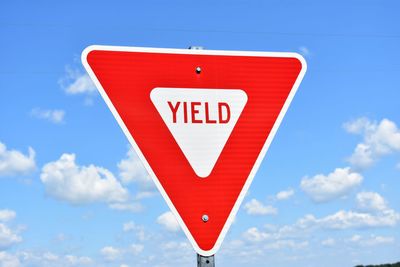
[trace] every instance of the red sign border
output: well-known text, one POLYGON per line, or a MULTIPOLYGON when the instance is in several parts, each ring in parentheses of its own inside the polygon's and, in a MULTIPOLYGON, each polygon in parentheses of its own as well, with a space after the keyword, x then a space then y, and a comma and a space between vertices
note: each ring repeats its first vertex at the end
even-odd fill
POLYGON ((305 74, 307 67, 305 59, 299 53, 283 52, 235 51, 213 50, 200 50, 180 49, 158 48, 132 47, 116 46, 91 45, 82 51, 81 60, 83 65, 115 118, 149 174, 171 210, 177 219, 181 227, 197 253, 204 256, 210 256, 215 254, 220 247, 227 232, 232 224, 241 204, 268 149, 278 129, 289 106, 292 101, 305 74), (302 68, 277 118, 269 135, 264 144, 250 173, 218 238, 213 248, 206 251, 201 249, 198 245, 183 221, 178 212, 161 185, 157 177, 150 166, 121 118, 100 83, 87 61, 87 57, 90 52, 96 50, 126 52, 157 53, 198 55, 250 56, 263 57, 272 57, 295 58, 301 62, 302 68))

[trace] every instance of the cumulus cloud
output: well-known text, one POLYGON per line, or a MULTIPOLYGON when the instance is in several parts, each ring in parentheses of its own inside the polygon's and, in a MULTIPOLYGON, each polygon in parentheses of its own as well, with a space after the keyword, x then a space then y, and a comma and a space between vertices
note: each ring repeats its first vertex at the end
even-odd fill
MULTIPOLYGON (((257 245, 257 249, 261 247, 265 250, 273 250, 292 249, 296 250, 304 248, 309 246, 308 241, 301 241, 288 238, 282 235, 277 232, 271 232, 267 229, 268 230, 261 230, 256 227, 251 227, 245 231, 242 235, 246 241, 257 245)), ((240 247, 245 247, 242 243, 240 247)))
POLYGON ((118 163, 119 175, 121 177, 121 181, 125 184, 133 183, 137 183, 142 189, 150 189, 154 188, 154 184, 134 150, 130 148, 127 153, 126 158, 122 160, 118 163))
POLYGON ((18 258, 21 263, 21 266, 29 266, 52 267, 62 267, 83 266, 97 266, 92 258, 85 256, 79 256, 70 254, 62 255, 58 255, 48 251, 44 252, 20 251, 14 254, 16 258, 18 258))
POLYGON ((381 236, 372 235, 368 237, 363 237, 359 235, 353 235, 348 241, 355 244, 362 246, 375 246, 385 244, 391 244, 395 242, 395 237, 381 236))
POLYGON ((118 249, 111 246, 105 246, 107 247, 103 247, 100 251, 101 255, 108 261, 113 261, 117 259, 121 256, 121 251, 118 249))
MULTIPOLYGON (((160 243, 160 248, 162 253, 158 254, 156 260, 162 263, 161 266, 188 266, 193 265, 193 249, 189 242, 185 240, 186 241, 180 241, 179 239, 172 241, 168 241, 160 243)), ((147 264, 152 266, 159 265, 152 261, 152 264, 147 264)))
POLYGON ((44 255, 42 256, 44 260, 51 262, 57 261, 59 258, 59 256, 50 252, 46 252, 42 254, 44 255))
POLYGON ((325 216, 327 217, 317 218, 312 215, 307 215, 303 218, 296 223, 302 228, 316 227, 328 229, 347 229, 362 228, 385 227, 392 227, 396 225, 400 222, 400 214, 391 209, 387 209, 377 214, 341 210, 331 215, 325 216))
POLYGON ((80 166, 76 164, 75 159, 76 158, 75 154, 63 154, 58 161, 47 163, 43 168, 40 178, 45 187, 47 194, 57 199, 65 201, 74 204, 78 204, 94 202, 105 202, 110 203, 127 201, 128 197, 129 197, 128 192, 119 182, 110 171, 104 168, 92 165, 86 166, 80 166))
POLYGON ((321 241, 321 245, 325 246, 326 247, 330 247, 335 245, 336 243, 335 239, 331 238, 329 238, 321 241))
POLYGON ((136 230, 140 227, 133 222, 134 221, 130 221, 128 222, 123 224, 123 231, 125 232, 134 231, 132 230, 136 230))
POLYGON ((378 193, 372 192, 361 192, 356 195, 357 206, 360 210, 367 211, 383 211, 388 209, 385 199, 380 195, 378 193))
POLYGON ((4 251, 0 251, 0 267, 20 267, 21 265, 21 264, 18 258, 14 255, 8 253, 4 251))
POLYGON ((270 205, 267 205, 269 206, 263 204, 259 201, 255 199, 252 199, 244 205, 244 209, 246 210, 247 214, 252 215, 272 215, 277 214, 277 209, 270 205))
POLYGON ((183 241, 179 242, 175 241, 167 241, 169 242, 162 243, 161 246, 162 250, 188 250, 192 249, 192 247, 189 242, 183 241))
POLYGON ((247 234, 247 239, 252 240, 277 239, 298 238, 311 233, 313 231, 318 230, 334 230, 357 229, 392 227, 397 226, 400 222, 400 213, 386 206, 386 209, 375 211, 372 213, 340 210, 335 213, 319 218, 311 214, 306 215, 297 220, 294 224, 278 227, 266 225, 265 230, 261 231, 257 229, 250 229, 247 234))
POLYGON ((22 237, 18 235, 18 231, 16 230, 11 229, 6 223, 12 220, 16 217, 16 215, 15 211, 9 210, 0 210, 0 251, 9 248, 15 244, 16 244, 22 241, 22 237))
MULTIPOLYGON (((388 208, 377 213, 358 212, 341 210, 333 214, 318 218, 311 214, 306 215, 290 225, 278 226, 266 225, 262 230, 256 227, 252 227, 243 232, 242 236, 246 241, 259 247, 263 245, 265 249, 283 248, 300 248, 307 247, 308 243, 304 241, 309 239, 317 230, 336 230, 357 229, 393 227, 399 224, 400 220, 400 214, 388 208)), ((335 245, 336 241, 332 238, 321 240, 321 245, 329 247, 335 245)), ((380 242, 384 243, 388 239, 376 238, 365 243, 380 242)), ((360 237, 354 237, 353 242, 359 241, 360 237)))
POLYGON ((357 145, 353 153, 348 160, 354 167, 363 169, 371 166, 383 156, 396 152, 400 152, 400 130, 395 123, 387 119, 384 119, 379 122, 371 121, 366 118, 358 118, 360 119, 345 123, 344 126, 345 130, 350 133, 360 135, 363 137, 363 141, 357 145))
POLYGON ((66 255, 65 258, 68 264, 75 266, 89 265, 93 263, 93 260, 89 257, 84 256, 82 257, 77 256, 73 255, 66 255))
POLYGON ((143 226, 141 225, 139 225, 132 221, 130 221, 128 222, 123 224, 123 231, 126 232, 133 232, 140 241, 143 241, 148 239, 149 237, 145 232, 145 230, 143 226))
POLYGON ((0 210, 0 222, 7 222, 13 220, 16 216, 16 212, 12 210, 6 209, 2 209, 4 210, 0 210))
POLYGON ((140 200, 153 197, 159 194, 158 193, 157 191, 141 191, 137 193, 134 198, 136 199, 134 200, 140 200))
POLYGON ((351 191, 354 188, 361 184, 363 177, 358 173, 353 171, 348 167, 346 168, 338 168, 333 172, 327 175, 319 174, 313 177, 309 178, 307 177, 303 178, 300 185, 302 190, 315 202, 325 202, 345 195, 351 191))
POLYGON ((131 203, 125 202, 127 203, 112 203, 108 205, 109 207, 109 208, 120 211, 127 211, 131 212, 136 213, 143 211, 144 208, 140 203, 136 202, 131 203))
POLYGON ((65 76, 61 79, 59 81, 60 86, 64 89, 67 94, 72 94, 70 95, 79 94, 88 94, 92 93, 96 91, 96 88, 94 84, 88 75, 76 69, 73 69, 69 67, 66 67, 66 71, 65 76))
POLYGON ((30 146, 29 149, 28 155, 24 155, 24 154, 16 150, 8 150, 5 144, 0 142, 0 176, 4 176, 17 175, 27 174, 35 170, 36 166, 35 161, 35 152, 30 146))
POLYGON ((144 246, 141 244, 137 244, 133 243, 135 244, 131 244, 129 249, 130 253, 134 254, 132 255, 137 255, 141 253, 144 249, 144 246))
POLYGON ((60 124, 64 122, 65 112, 64 110, 54 109, 56 110, 45 109, 35 108, 31 110, 31 116, 38 119, 42 119, 56 124, 60 124))
POLYGON ((0 250, 6 249, 11 247, 13 245, 22 241, 22 238, 14 231, 4 224, 2 223, 0 223, 0 250))
POLYGON ((161 225, 168 231, 173 232, 177 232, 180 230, 180 226, 174 214, 170 211, 169 211, 160 215, 157 219, 157 223, 161 225))
POLYGON ((267 243, 264 247, 267 249, 271 249, 278 250, 287 248, 296 250, 304 248, 309 246, 309 242, 307 241, 303 241, 287 240, 276 240, 276 241, 269 243, 267 243))
POLYGON ((281 191, 276 194, 275 198, 278 200, 286 200, 290 198, 294 195, 294 190, 292 189, 286 189, 288 190, 281 191))
POLYGON ((260 242, 272 238, 272 235, 266 232, 262 231, 261 231, 256 227, 252 227, 248 229, 243 233, 243 237, 247 240, 253 242, 260 242))

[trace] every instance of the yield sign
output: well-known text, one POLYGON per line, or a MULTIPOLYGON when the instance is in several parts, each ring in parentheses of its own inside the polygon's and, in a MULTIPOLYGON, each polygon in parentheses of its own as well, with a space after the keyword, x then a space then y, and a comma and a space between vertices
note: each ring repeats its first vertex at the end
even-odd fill
POLYGON ((84 65, 113 114, 182 227, 197 252, 205 257, 215 254, 232 222, 258 168, 306 71, 306 63, 300 55, 293 53, 245 52, 141 48, 132 47, 90 46, 83 51, 82 60, 84 65))

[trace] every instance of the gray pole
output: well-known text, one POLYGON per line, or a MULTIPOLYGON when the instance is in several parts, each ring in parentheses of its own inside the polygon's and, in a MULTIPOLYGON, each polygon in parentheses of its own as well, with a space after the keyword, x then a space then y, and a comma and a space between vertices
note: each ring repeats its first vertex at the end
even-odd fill
POLYGON ((214 255, 208 257, 197 254, 197 259, 198 267, 215 267, 215 262, 214 255))

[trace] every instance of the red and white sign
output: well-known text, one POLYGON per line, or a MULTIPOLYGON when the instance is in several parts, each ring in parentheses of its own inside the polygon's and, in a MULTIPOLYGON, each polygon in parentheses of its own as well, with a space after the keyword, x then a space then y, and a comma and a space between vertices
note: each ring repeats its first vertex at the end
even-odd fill
POLYGON ((82 62, 121 127, 197 252, 205 257, 215 254, 232 222, 259 166, 306 71, 306 64, 303 58, 295 53, 245 52, 198 50, 163 49, 130 47, 90 46, 82 52, 82 62))

